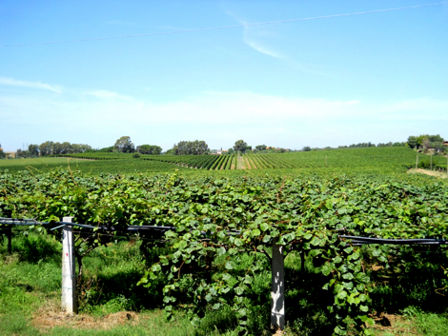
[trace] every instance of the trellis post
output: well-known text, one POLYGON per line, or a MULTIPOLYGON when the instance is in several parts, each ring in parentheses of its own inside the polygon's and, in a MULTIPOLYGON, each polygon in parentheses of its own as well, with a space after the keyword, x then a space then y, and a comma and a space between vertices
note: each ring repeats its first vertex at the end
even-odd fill
MULTIPOLYGON (((62 294, 61 298, 62 304, 62 310, 70 314, 77 314, 76 286, 75 259, 75 255, 73 240, 73 235, 72 226, 64 225, 62 231, 62 294)), ((63 217, 63 222, 72 223, 73 217, 63 217)))
POLYGON ((275 330, 283 330, 285 326, 285 316, 284 277, 284 267, 283 250, 283 246, 275 245, 272 248, 272 276, 271 299, 271 328, 275 330))

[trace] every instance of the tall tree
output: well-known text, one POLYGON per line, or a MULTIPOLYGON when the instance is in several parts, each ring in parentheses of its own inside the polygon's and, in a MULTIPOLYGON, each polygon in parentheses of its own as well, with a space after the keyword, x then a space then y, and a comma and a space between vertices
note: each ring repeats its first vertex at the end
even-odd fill
POLYGON ((28 147, 28 151, 30 156, 32 157, 36 157, 39 156, 39 146, 36 144, 30 144, 28 147))
POLYGON ((47 141, 39 145, 39 150, 41 154, 41 156, 46 156, 54 154, 54 143, 51 141, 47 141))
POLYGON ((246 144, 248 143, 241 139, 236 141, 233 147, 236 152, 244 153, 252 148, 246 144))
POLYGON ((6 155, 3 151, 2 146, 1 148, 1 143, 0 146, 0 159, 2 159, 6 157, 6 155))
POLYGON ((267 146, 263 144, 264 145, 258 145, 255 147, 255 151, 259 152, 261 151, 265 151, 267 150, 267 146))
POLYGON ((131 140, 129 136, 123 136, 116 140, 116 141, 114 145, 114 149, 119 152, 126 153, 131 153, 135 151, 135 149, 134 145, 131 140))
POLYGON ((143 145, 137 146, 136 151, 142 154, 152 154, 152 155, 161 153, 162 149, 160 146, 154 145, 145 144, 143 145))
POLYGON ((209 152, 209 148, 205 141, 202 141, 196 140, 194 141, 182 141, 175 145, 174 144, 173 150, 174 154, 179 155, 195 155, 208 154, 209 152))
POLYGON ((409 147, 413 149, 418 147, 418 138, 415 136, 409 136, 408 139, 407 143, 409 147))

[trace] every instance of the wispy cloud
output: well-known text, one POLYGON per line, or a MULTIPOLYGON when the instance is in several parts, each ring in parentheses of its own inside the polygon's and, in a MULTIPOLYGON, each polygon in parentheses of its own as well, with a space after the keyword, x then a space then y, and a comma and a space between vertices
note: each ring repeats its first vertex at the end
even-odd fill
POLYGON ((45 90, 60 94, 62 90, 59 86, 51 85, 46 83, 31 81, 19 80, 11 78, 4 77, 0 77, 0 85, 26 88, 42 90, 45 90))
POLYGON ((248 46, 254 50, 262 54, 278 59, 282 59, 286 58, 282 54, 270 47, 268 47, 254 37, 251 32, 251 29, 248 23, 245 21, 239 20, 241 21, 239 21, 243 28, 243 42, 248 46))
POLYGON ((119 93, 113 91, 105 90, 93 90, 91 91, 87 91, 86 94, 100 99, 104 99, 108 100, 112 99, 119 100, 133 100, 133 98, 129 96, 123 95, 119 93))
POLYGON ((272 38, 276 36, 273 32, 265 29, 261 23, 251 23, 230 11, 225 9, 224 12, 238 22, 238 26, 242 27, 242 42, 256 52, 283 62, 293 69, 301 72, 319 76, 323 76, 327 77, 328 73, 324 72, 317 66, 309 64, 293 59, 288 55, 274 48, 266 43, 267 38, 272 38))
POLYGON ((282 59, 285 57, 281 53, 275 50, 271 47, 266 46, 265 43, 261 42, 259 37, 255 37, 257 31, 259 33, 259 28, 251 26, 246 20, 242 19, 229 10, 227 10, 224 12, 238 22, 243 29, 243 37, 242 39, 245 44, 255 51, 264 55, 278 59, 282 59))

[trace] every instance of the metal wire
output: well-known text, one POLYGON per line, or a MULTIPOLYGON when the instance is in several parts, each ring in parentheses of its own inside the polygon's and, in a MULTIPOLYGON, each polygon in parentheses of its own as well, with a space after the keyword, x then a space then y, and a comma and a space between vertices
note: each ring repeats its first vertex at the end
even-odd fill
MULTIPOLYGON (((33 219, 22 219, 6 218, 0 217, 0 224, 15 225, 48 225, 52 224, 57 225, 49 230, 55 230, 67 226, 85 228, 95 230, 113 232, 127 231, 130 232, 151 232, 159 234, 172 230, 174 231, 177 229, 173 226, 141 225, 129 225, 123 230, 116 230, 113 225, 111 226, 96 226, 88 224, 65 222, 40 222, 33 219)), ((380 238, 345 235, 339 235, 338 237, 342 239, 348 239, 355 245, 379 244, 400 245, 448 245, 448 241, 444 239, 427 238, 419 239, 388 239, 380 238)), ((228 231, 229 235, 240 234, 240 230, 232 230, 228 231)), ((201 232, 202 235, 206 235, 206 232, 201 232)))
POLYGON ((351 240, 355 245, 378 244, 404 245, 448 245, 448 241, 443 239, 426 238, 422 239, 389 239, 366 237, 346 235, 339 235, 339 238, 351 240))

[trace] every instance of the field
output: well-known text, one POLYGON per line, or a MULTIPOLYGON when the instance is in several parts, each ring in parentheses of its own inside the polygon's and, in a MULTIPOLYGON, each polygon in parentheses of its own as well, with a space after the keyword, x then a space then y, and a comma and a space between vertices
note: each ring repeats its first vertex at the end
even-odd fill
MULTIPOLYGON (((408 148, 402 147, 384 147, 382 148, 357 148, 322 150, 303 152, 257 154, 233 155, 207 155, 191 156, 159 155, 142 155, 135 159, 133 154, 113 153, 93 153, 73 154, 66 158, 48 158, 5 160, 0 160, 0 170, 5 169, 11 172, 23 170, 38 171, 44 172, 58 167, 81 171, 93 175, 108 173, 130 174, 139 173, 150 174, 180 170, 187 175, 220 174, 224 176, 257 175, 263 174, 292 175, 307 173, 334 174, 400 174, 405 172, 416 165, 416 152, 408 148)), ((447 158, 441 156, 433 156, 433 169, 446 171, 447 158)), ((418 154, 418 163, 420 168, 430 168, 430 156, 418 154)))
MULTIPOLYGON (((269 335, 270 275, 271 247, 277 245, 285 246, 286 314, 288 335, 340 335, 370 332, 379 335, 446 335, 448 328, 446 297, 448 285, 448 255, 445 246, 354 246, 338 236, 342 234, 387 238, 448 238, 448 181, 429 176, 405 174, 416 162, 416 153, 406 148, 386 148, 361 148, 290 153, 233 155, 192 157, 148 156, 135 157, 131 154, 93 153, 76 158, 53 158, 26 160, 1 160, 0 167, 8 169, 0 174, 0 217, 33 218, 43 221, 60 221, 63 216, 74 216, 75 222, 114 228, 117 233, 78 231, 77 249, 82 256, 83 265, 79 289, 80 317, 66 318, 57 310, 60 291, 60 231, 50 231, 41 227, 15 228, 11 255, 6 250, 6 241, 1 242, 0 287, 0 334, 39 335, 45 333, 53 335, 236 335, 240 334, 269 335), (143 225, 173 226, 176 231, 168 231, 161 241, 152 236, 125 234, 127 225, 143 225), (165 313, 174 319, 170 322, 165 321, 165 313), (115 326, 108 321, 119 320, 115 326)), ((433 156, 433 167, 445 168, 446 158, 433 156)), ((424 166, 430 162, 430 157, 420 156, 419 163, 424 166)))

